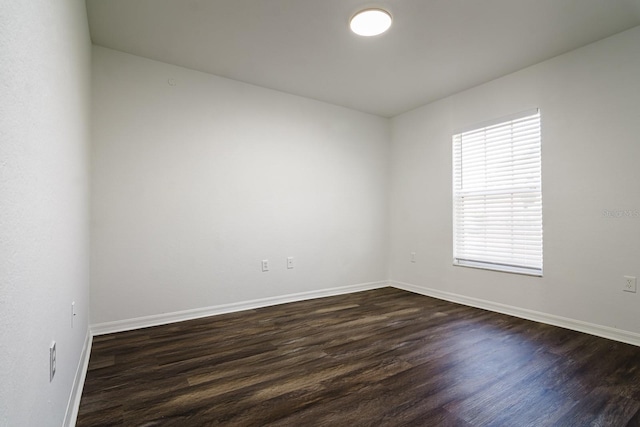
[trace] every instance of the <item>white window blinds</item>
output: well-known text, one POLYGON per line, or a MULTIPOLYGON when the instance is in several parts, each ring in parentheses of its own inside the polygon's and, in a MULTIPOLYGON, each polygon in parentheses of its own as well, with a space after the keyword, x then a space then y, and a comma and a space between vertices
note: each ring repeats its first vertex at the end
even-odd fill
POLYGON ((535 275, 542 275, 543 256, 541 175, 541 135, 539 110, 533 110, 506 118, 487 126, 462 132, 453 136, 453 186, 454 264, 535 275))

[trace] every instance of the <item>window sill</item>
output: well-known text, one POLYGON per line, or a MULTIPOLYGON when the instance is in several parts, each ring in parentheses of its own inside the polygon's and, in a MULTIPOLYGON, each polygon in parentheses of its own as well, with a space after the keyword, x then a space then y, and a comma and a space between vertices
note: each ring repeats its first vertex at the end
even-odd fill
POLYGON ((486 270, 501 272, 524 275, 538 277, 543 277, 543 273, 541 269, 537 269, 513 266, 507 265, 495 264, 465 260, 454 260, 453 265, 460 267, 467 267, 486 270))

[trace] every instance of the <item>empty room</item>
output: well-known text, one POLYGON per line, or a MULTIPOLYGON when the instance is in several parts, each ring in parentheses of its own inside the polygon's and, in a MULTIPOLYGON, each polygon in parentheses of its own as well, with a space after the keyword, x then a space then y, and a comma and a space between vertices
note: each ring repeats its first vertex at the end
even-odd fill
POLYGON ((640 426, 640 166, 640 0, 1 0, 0 11, 0 426, 640 426))

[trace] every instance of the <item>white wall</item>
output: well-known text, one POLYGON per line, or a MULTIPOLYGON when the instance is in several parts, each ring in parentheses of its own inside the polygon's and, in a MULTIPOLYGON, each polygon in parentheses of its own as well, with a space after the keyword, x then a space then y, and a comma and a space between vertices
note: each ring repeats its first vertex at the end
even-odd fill
POLYGON ((62 426, 88 328, 89 278, 88 161, 90 66, 90 45, 84 1, 3 0, 0 5, 0 426, 62 426), (49 346, 53 339, 57 342, 57 372, 53 381, 49 383, 49 346), (77 304, 75 327, 71 328, 71 301, 77 304))
POLYGON ((621 292, 623 275, 640 276, 640 216, 613 218, 603 216, 603 211, 640 211, 640 26, 636 28, 394 118, 392 122, 391 235, 390 277, 397 281, 435 290, 639 333, 640 294, 621 292), (543 158, 544 278, 538 278, 452 266, 451 159, 451 137, 456 129, 534 107, 542 109, 543 158), (417 252, 417 263, 409 263, 409 253, 417 252))
POLYGON ((92 266, 91 323, 101 323, 297 293, 385 280, 387 264, 389 120, 382 118, 94 46, 93 54, 92 177, 92 266), (272 271, 261 273, 261 259, 269 259, 272 271), (295 269, 286 269, 286 256, 295 256, 295 269))

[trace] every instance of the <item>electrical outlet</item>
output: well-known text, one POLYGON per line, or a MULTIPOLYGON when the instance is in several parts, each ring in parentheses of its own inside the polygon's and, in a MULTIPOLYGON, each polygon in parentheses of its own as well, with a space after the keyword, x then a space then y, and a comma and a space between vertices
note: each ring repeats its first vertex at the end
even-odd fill
POLYGON ((287 269, 293 269, 294 267, 294 258, 292 257, 287 257, 287 269))
POLYGON ((269 271, 269 267, 268 260, 264 259, 266 260, 262 260, 262 271, 265 272, 269 271))
POLYGON ((54 340, 50 346, 50 382, 52 381, 55 375, 56 369, 56 344, 54 340))
POLYGON ((627 292, 631 292, 636 293, 637 291, 637 281, 636 277, 632 276, 624 276, 623 290, 627 292))
POLYGON ((416 263, 416 252, 411 252, 410 256, 410 260, 412 263, 416 263))

